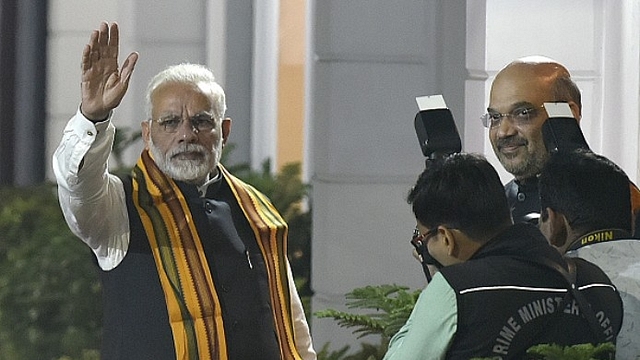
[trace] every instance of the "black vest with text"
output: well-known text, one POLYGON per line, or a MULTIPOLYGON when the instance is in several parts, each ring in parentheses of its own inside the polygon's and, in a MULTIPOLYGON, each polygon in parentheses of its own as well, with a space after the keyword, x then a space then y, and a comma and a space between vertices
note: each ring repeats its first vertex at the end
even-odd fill
MULTIPOLYGON (((447 359, 493 358, 500 359, 522 359, 526 350, 533 345, 554 343, 561 345, 570 345, 593 342, 597 342, 597 336, 591 332, 588 322, 573 299, 567 298, 566 306, 562 306, 568 285, 560 273, 535 261, 543 257, 560 264, 564 264, 564 260, 555 248, 551 247, 536 227, 529 224, 517 224, 497 236, 482 247, 470 260, 463 263, 442 268, 441 272, 455 292, 457 300, 457 330, 447 354, 447 359)), ((607 341, 614 342, 622 321, 622 304, 619 295, 606 275, 596 266, 581 259, 576 259, 578 287, 588 300, 597 316, 601 332, 608 337, 607 341)))

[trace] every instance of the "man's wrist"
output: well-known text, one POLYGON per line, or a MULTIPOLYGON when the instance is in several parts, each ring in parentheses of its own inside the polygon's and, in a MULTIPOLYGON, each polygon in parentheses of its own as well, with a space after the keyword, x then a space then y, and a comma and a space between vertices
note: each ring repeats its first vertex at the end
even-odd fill
POLYGON ((109 111, 105 114, 89 114, 83 111, 82 107, 82 103, 80 106, 80 111, 83 116, 88 120, 94 123, 104 122, 105 121, 109 119, 111 112, 112 111, 109 111))

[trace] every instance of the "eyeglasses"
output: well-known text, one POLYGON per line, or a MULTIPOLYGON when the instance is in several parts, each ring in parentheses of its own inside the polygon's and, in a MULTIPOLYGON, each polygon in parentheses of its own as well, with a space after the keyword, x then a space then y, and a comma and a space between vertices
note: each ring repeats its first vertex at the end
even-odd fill
MULTIPOLYGON (((210 131, 216 126, 215 117, 212 115, 206 113, 202 113, 193 116, 189 118, 190 123, 193 130, 197 133, 203 131, 210 131)), ((176 115, 167 115, 155 120, 167 133, 173 133, 177 132, 179 128, 182 124, 184 117, 176 115)))
POLYGON ((524 108, 517 108, 509 113, 505 113, 489 112, 484 114, 480 117, 484 126, 487 128, 491 128, 499 126, 501 123, 503 118, 510 118, 515 125, 525 125, 529 124, 530 120, 534 118, 538 115, 538 108, 530 107, 524 108))

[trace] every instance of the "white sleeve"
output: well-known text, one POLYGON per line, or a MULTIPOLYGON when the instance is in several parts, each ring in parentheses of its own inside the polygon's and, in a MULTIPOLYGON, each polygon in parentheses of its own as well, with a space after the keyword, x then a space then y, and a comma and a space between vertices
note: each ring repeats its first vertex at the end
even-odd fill
POLYGON ((65 126, 62 140, 53 156, 53 168, 58 186, 58 194, 60 205, 66 221, 72 232, 88 245, 96 255, 100 267, 104 270, 110 270, 119 264, 124 257, 129 243, 129 224, 123 185, 118 177, 108 172, 107 163, 112 147, 116 129, 109 120, 95 124, 84 117, 79 110, 65 126))
POLYGON ((313 347, 309 328, 304 311, 294 280, 288 261, 287 262, 287 274, 290 291, 292 314, 292 320, 294 328, 294 338, 296 347, 303 360, 315 360, 317 357, 316 353, 313 347))

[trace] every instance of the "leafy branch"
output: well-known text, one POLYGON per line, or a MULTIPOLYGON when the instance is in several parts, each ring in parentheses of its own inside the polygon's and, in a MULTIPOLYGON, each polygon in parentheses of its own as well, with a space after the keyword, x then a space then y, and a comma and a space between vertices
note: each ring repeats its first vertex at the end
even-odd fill
POLYGON ((369 286, 355 289, 345 295, 347 301, 346 306, 351 309, 374 310, 364 314, 358 314, 328 309, 314 313, 317 318, 332 318, 336 320, 339 326, 349 328, 357 328, 352 332, 360 338, 369 335, 382 335, 387 342, 402 326, 408 318, 421 291, 408 291, 409 287, 385 284, 387 285, 369 286))

